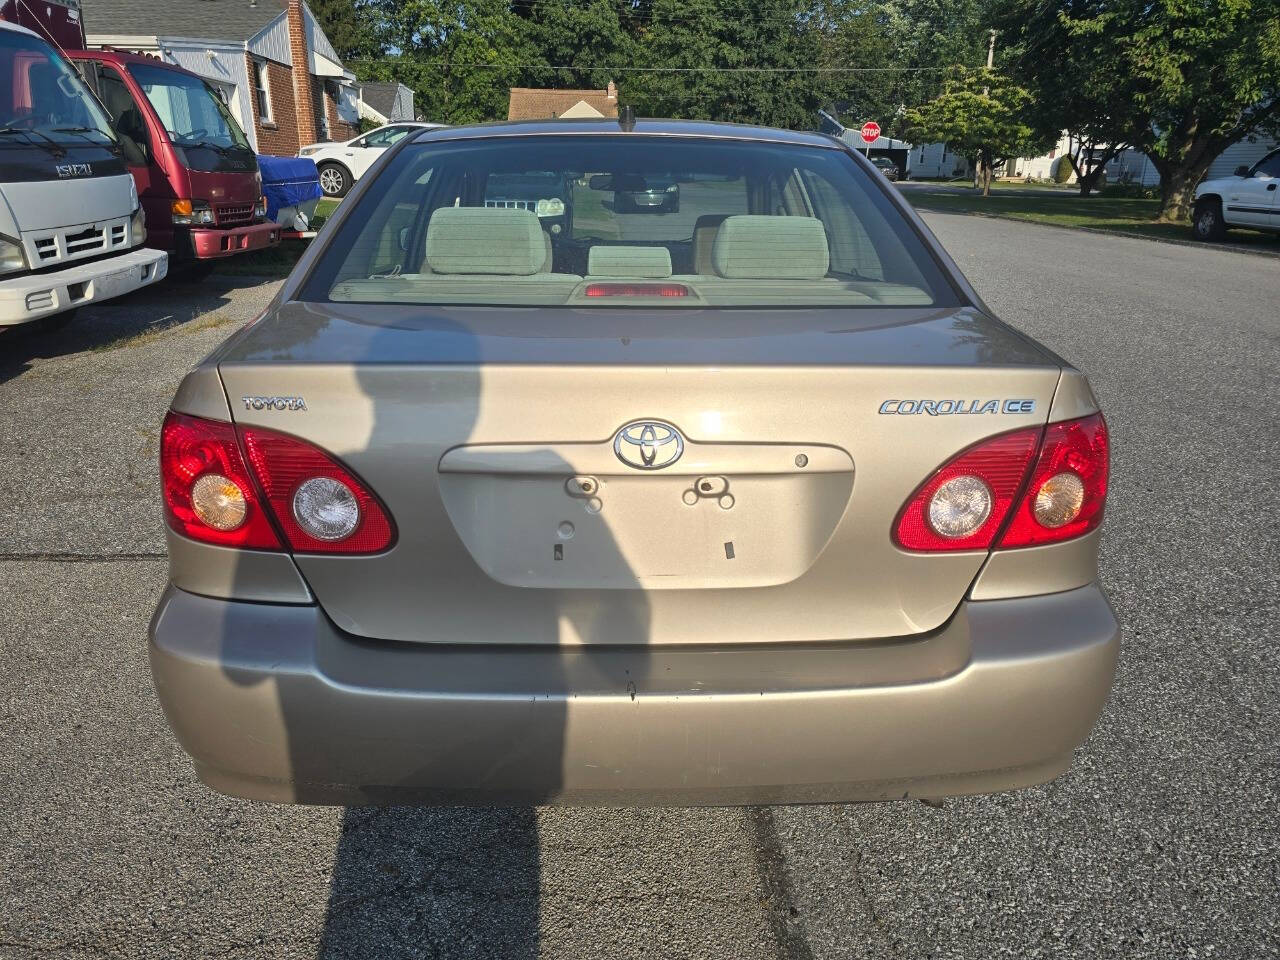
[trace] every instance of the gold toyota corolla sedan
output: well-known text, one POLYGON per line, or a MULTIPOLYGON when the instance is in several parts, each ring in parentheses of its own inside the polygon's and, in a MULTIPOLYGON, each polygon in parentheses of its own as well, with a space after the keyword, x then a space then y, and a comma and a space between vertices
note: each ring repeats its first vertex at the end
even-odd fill
POLYGON ((403 140, 356 186, 261 317, 234 335, 183 380, 163 426, 161 468, 172 580, 151 622, 150 657, 161 705, 202 780, 218 791, 267 801, 317 803, 745 804, 926 798, 1022 788, 1061 775, 1099 717, 1114 675, 1120 631, 1096 574, 1108 473, 1108 430, 1082 373, 992 315, 908 205, 863 157, 824 135, 695 122, 597 120, 505 124, 426 131, 403 140), (658 217, 616 199, 654 185, 678 185, 679 207, 658 217))

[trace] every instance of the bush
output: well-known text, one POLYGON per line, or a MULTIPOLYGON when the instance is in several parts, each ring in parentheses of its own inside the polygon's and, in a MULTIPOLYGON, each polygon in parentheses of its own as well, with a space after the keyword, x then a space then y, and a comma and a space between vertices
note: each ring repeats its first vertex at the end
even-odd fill
POLYGON ((1073 164, 1069 155, 1064 154, 1055 163, 1052 170, 1052 178, 1055 183, 1064 184, 1069 181, 1074 172, 1073 164))

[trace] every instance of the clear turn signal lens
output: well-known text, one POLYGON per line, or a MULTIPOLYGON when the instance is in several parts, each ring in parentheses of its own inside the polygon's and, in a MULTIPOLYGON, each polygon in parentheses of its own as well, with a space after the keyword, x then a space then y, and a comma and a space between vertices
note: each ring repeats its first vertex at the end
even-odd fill
POLYGON ((197 517, 206 525, 220 531, 227 532, 238 529, 245 521, 247 514, 247 504, 243 491, 234 481, 218 473, 206 473, 195 481, 190 494, 191 506, 197 517))
POLYGON ((953 540, 971 535, 980 528, 990 515, 992 507, 991 491, 981 479, 972 475, 962 475, 949 480, 938 488, 929 501, 928 514, 929 526, 939 535, 953 540))
POLYGON ((1079 514, 1083 505, 1085 492, 1083 481, 1077 474, 1070 472, 1060 472, 1045 480, 1036 493, 1032 511, 1037 522, 1046 528, 1055 529, 1073 521, 1079 514))
POLYGON ((361 515, 359 504, 353 491, 340 481, 330 477, 312 477, 300 485, 293 496, 292 506, 294 517, 304 531, 317 539, 325 541, 338 541, 350 536, 359 526, 361 515))

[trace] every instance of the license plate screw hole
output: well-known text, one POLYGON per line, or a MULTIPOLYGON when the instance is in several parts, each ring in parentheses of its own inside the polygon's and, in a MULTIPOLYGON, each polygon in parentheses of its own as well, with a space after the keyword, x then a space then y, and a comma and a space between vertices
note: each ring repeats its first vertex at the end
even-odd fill
POLYGON ((803 454, 797 454, 794 459, 795 464, 798 468, 802 468, 806 467, 809 461, 807 455, 803 454))

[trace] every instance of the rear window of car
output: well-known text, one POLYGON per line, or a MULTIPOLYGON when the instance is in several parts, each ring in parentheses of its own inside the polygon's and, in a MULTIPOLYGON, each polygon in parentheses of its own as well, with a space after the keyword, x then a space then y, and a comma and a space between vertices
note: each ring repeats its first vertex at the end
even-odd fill
POLYGON ((910 306, 957 305, 957 294, 915 231, 871 177, 842 149, 766 142, 624 134, 473 139, 410 144, 392 157, 328 241, 302 292, 306 300, 366 303, 697 307, 910 306))

